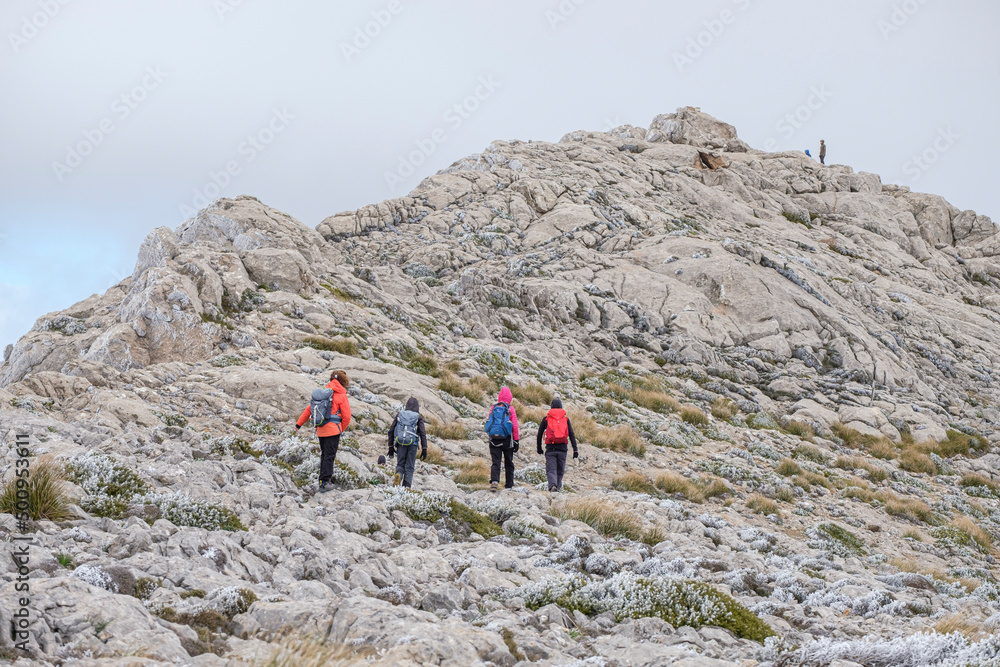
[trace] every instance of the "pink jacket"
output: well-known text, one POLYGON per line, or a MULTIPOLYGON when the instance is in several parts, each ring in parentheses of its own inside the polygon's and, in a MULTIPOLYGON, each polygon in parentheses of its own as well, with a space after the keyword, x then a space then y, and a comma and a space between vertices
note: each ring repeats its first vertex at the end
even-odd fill
POLYGON ((513 397, 511 391, 508 387, 503 387, 500 391, 497 399, 499 403, 504 403, 511 406, 510 409, 510 417, 512 424, 512 440, 519 440, 519 426, 517 416, 512 404, 513 397))

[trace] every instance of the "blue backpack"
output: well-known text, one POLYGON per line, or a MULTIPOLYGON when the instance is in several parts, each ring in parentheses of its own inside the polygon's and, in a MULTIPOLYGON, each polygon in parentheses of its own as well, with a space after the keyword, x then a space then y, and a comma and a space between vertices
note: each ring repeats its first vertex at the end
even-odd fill
POLYGON ((492 442, 502 441, 511 437, 513 432, 513 425, 510 416, 510 406, 504 403, 498 403, 492 408, 488 418, 485 423, 485 431, 492 442))

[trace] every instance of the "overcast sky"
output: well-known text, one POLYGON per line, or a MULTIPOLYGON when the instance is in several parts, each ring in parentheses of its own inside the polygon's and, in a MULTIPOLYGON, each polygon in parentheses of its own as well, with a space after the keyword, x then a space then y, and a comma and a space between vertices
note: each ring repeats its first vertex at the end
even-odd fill
POLYGON ((0 348, 22 336, 38 317, 104 290, 132 272, 138 246, 150 228, 177 225, 212 197, 251 194, 313 227, 327 215, 407 193, 420 179, 497 139, 554 140, 575 129, 602 130, 624 123, 647 126, 654 116, 690 104, 736 126, 740 136, 756 148, 814 150, 826 138, 830 161, 877 173, 885 180, 944 195, 957 207, 1000 217, 1000 190, 993 161, 1000 147, 997 128, 1000 4, 992 0, 742 0, 665 1, 619 0, 342 0, 5 0, 0 6, 0 91, 0 348))

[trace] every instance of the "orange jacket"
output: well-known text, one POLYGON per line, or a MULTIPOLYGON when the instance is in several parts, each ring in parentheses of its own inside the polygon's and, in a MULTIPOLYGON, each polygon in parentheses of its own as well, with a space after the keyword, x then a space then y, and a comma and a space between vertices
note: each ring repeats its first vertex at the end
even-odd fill
MULTIPOLYGON (((329 382, 325 387, 333 390, 331 415, 335 415, 339 413, 341 417, 341 424, 330 422, 320 427, 316 431, 317 437, 327 437, 340 435, 347 427, 351 420, 351 411, 346 389, 335 379, 329 382)), ((296 423, 300 428, 311 416, 311 409, 308 404, 301 414, 296 423)))

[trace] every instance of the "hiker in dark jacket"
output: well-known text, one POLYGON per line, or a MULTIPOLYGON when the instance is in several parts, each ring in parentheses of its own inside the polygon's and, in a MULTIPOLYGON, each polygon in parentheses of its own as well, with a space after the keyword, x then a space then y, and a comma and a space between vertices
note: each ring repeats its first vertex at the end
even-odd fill
POLYGON ((388 457, 391 458, 397 455, 396 472, 393 485, 399 485, 401 480, 404 487, 411 487, 417 454, 418 444, 420 448, 420 459, 425 461, 427 454, 427 444, 424 418, 419 413, 419 404, 416 398, 410 397, 406 402, 404 410, 400 411, 394 419, 388 433, 388 457))
POLYGON ((545 447, 546 473, 549 492, 561 490, 566 461, 567 449, 567 443, 572 444, 574 460, 579 457, 578 446, 572 426, 562 406, 561 398, 555 397, 552 402, 550 410, 540 423, 537 435, 537 454, 543 454, 542 444, 544 437, 545 447))
POLYGON ((827 148, 824 140, 820 140, 820 148, 819 157, 821 164, 825 164, 825 159, 827 152, 827 148))

